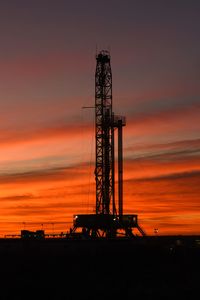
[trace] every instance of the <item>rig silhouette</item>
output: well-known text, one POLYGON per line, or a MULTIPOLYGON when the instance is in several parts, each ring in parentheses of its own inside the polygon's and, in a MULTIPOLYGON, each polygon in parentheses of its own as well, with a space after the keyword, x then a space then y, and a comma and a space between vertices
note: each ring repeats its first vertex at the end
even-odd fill
MULTIPOLYGON (((124 214, 123 211, 123 128, 126 124, 126 117, 114 114, 112 107, 112 75, 109 51, 103 50, 96 55, 95 90, 95 119, 96 156, 95 174, 96 186, 96 214, 80 214, 74 215, 73 222, 73 226, 68 234, 45 234, 44 230, 31 231, 27 230, 21 230, 21 238, 26 238, 42 239, 46 237, 57 238, 75 238, 79 237, 86 238, 113 238, 122 237, 131 238, 137 235, 135 231, 136 228, 141 236, 146 236, 145 232, 138 223, 138 214, 124 214), (118 150, 117 161, 118 185, 118 201, 116 201, 115 178, 115 133, 117 130, 117 152, 118 150)), ((15 237, 18 235, 9 235, 7 237, 15 237)))
POLYGON ((143 237, 145 233, 138 223, 138 216, 135 214, 124 214, 123 211, 123 127, 127 124, 124 116, 115 115, 112 108, 113 107, 112 102, 112 75, 110 59, 110 53, 105 50, 101 50, 96 56, 95 89, 95 127, 96 149, 96 164, 95 168, 96 192, 96 214, 78 214, 74 216, 73 227, 70 231, 71 236, 72 235, 81 229, 84 236, 93 237, 115 237, 122 235, 129 237, 135 236, 133 230, 137 229, 143 237), (117 129, 118 135, 118 203, 116 203, 115 178, 115 132, 117 129))

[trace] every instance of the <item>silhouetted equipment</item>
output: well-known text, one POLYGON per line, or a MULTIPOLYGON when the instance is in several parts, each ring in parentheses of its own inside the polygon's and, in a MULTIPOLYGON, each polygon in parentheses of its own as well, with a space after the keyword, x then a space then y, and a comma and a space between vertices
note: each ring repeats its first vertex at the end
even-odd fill
POLYGON ((28 231, 30 230, 21 230, 21 238, 24 239, 44 239, 45 237, 45 235, 44 230, 28 231))
POLYGON ((115 237, 121 233, 128 237, 134 236, 133 232, 133 228, 137 228, 143 237, 145 234, 141 227, 138 224, 138 220, 137 215, 129 215, 123 214, 123 146, 122 142, 123 132, 123 128, 126 124, 125 117, 116 115, 113 113, 112 106, 112 76, 110 60, 110 55, 108 51, 102 50, 96 57, 95 90, 95 126, 96 148, 96 165, 95 169, 96 189, 96 214, 78 215, 74 216, 72 234, 76 232, 77 228, 82 228, 82 233, 87 236, 102 237, 115 237), (118 205, 116 205, 115 194, 115 130, 118 130, 118 205))

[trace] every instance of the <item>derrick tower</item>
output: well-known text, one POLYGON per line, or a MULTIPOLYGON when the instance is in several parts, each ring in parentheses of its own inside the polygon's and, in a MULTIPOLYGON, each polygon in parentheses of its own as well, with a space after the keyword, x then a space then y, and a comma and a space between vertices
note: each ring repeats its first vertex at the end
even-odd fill
MULTIPOLYGON (((110 61, 110 55, 106 51, 102 51, 96 58, 95 88, 95 117, 96 149, 96 166, 95 170, 96 186, 96 214, 111 214, 110 203, 114 204, 114 161, 113 157, 114 149, 114 133, 112 123, 113 114, 112 111, 112 75, 110 61)), ((115 213, 114 206, 112 212, 115 213)))
POLYGON ((96 214, 76 215, 74 217, 74 225, 71 231, 71 234, 75 233, 77 229, 81 229, 84 236, 89 237, 117 237, 119 233, 127 237, 134 237, 133 228, 137 228, 142 236, 146 234, 138 224, 137 215, 131 215, 123 214, 123 158, 122 135, 122 129, 126 124, 125 117, 113 114, 112 101, 112 74, 110 60, 110 54, 108 51, 102 50, 96 56, 95 89, 95 123, 96 153, 95 172, 94 170, 96 185, 96 214), (115 131, 118 131, 118 141, 117 145, 118 157, 117 163, 118 183, 118 202, 116 205, 115 180, 115 131))

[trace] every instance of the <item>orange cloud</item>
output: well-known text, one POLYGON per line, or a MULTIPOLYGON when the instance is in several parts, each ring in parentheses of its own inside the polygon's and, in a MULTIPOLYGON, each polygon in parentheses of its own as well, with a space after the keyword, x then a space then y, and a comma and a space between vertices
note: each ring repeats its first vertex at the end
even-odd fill
POLYGON ((159 228, 160 234, 198 234, 200 229, 200 206, 199 202, 200 182, 200 171, 198 172, 193 172, 185 174, 178 174, 164 177, 146 178, 139 180, 129 180, 124 182, 125 196, 126 202, 125 211, 129 211, 132 206, 132 212, 138 213, 140 221, 149 233, 153 234, 153 228, 159 228))
POLYGON ((188 107, 188 106, 181 108, 180 107, 167 110, 148 113, 138 113, 137 116, 132 116, 131 119, 127 120, 127 127, 125 130, 125 135, 127 131, 127 135, 133 134, 134 136, 138 136, 150 134, 152 136, 158 134, 167 135, 185 130, 186 131, 195 131, 199 130, 199 123, 200 105, 196 104, 188 107))
MULTIPOLYGON (((73 126, 65 124, 61 126, 41 128, 36 131, 30 128, 25 129, 22 133, 16 132, 2 132, 1 139, 2 146, 0 152, 2 171, 0 178, 1 195, 0 200, 0 212, 1 234, 7 233, 18 232, 24 223, 31 225, 35 228, 46 223, 46 230, 51 230, 50 223, 55 223, 55 230, 66 231, 72 224, 73 215, 77 213, 90 213, 94 211, 95 203, 95 186, 91 153, 85 155, 85 163, 80 163, 84 147, 92 148, 88 141, 90 136, 94 135, 94 128, 88 123, 83 129, 80 125, 73 126)), ((146 138, 149 131, 155 131, 163 135, 163 131, 159 127, 160 122, 166 123, 173 120, 173 127, 175 123, 178 129, 180 124, 184 123, 185 108, 181 113, 177 110, 171 116, 169 112, 162 112, 146 119, 142 115, 135 121, 131 121, 125 130, 124 169, 124 211, 128 213, 137 213, 141 224, 150 235, 154 228, 159 228, 160 234, 181 233, 199 233, 199 204, 200 150, 200 143, 199 139, 176 141, 162 143, 146 140, 142 143, 135 144, 132 140, 136 133, 146 138)), ((192 126, 196 126, 199 110, 191 108, 186 115, 192 126)))
MULTIPOLYGON (((131 160, 125 161, 124 170, 124 213, 135 213, 139 215, 139 221, 148 234, 153 234, 154 228, 159 228, 159 234, 194 234, 199 232, 200 226, 199 222, 200 164, 199 157, 189 157, 185 160, 166 160, 167 156, 165 153, 165 163, 159 158, 153 157, 138 161, 131 160)), ((55 223, 54 230, 61 231, 68 230, 72 225, 73 215, 77 213, 90 213, 94 212, 95 204, 95 183, 90 163, 83 165, 76 165, 66 168, 55 168, 20 174, 5 175, 0 177, 1 196, 0 207, 1 215, 2 233, 19 232, 20 225, 22 229, 24 221, 30 228, 39 228, 43 222, 47 231, 51 231, 51 223, 55 223)))
POLYGON ((0 130, 1 138, 0 137, 0 142, 2 146, 8 146, 13 144, 22 143, 33 143, 36 141, 42 140, 42 141, 50 139, 55 138, 65 137, 66 139, 70 140, 76 137, 80 138, 82 136, 86 136, 91 133, 94 128, 92 128, 90 124, 79 124, 75 123, 77 124, 69 124, 61 125, 53 127, 39 128, 27 128, 29 129, 20 128, 17 130, 0 130))

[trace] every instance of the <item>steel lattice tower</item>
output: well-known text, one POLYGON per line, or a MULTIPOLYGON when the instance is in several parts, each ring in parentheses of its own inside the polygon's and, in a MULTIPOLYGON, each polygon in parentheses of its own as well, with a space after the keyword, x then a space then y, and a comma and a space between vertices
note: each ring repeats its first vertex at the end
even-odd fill
POLYGON ((112 119, 113 115, 112 110, 112 75, 110 61, 110 54, 106 51, 101 51, 96 57, 97 65, 96 63, 95 84, 95 113, 96 135, 96 167, 95 171, 96 181, 96 214, 108 214, 112 213, 110 210, 110 203, 114 203, 114 187, 113 183, 114 173, 113 150, 114 152, 113 138, 112 119))
POLYGON ((137 222, 137 215, 133 214, 123 214, 123 141, 122 127, 126 125, 125 117, 114 114, 112 110, 112 74, 110 60, 110 55, 108 51, 102 50, 96 56, 95 89, 95 124, 96 154, 95 176, 96 184, 96 214, 79 214, 74 216, 74 226, 71 231, 71 235, 76 232, 77 228, 82 229, 82 234, 84 238, 111 237, 117 237, 120 232, 118 231, 123 231, 125 237, 132 237, 133 235, 132 229, 137 228, 143 236, 145 234, 137 222), (115 133, 115 128, 118 133, 118 165, 117 169, 118 173, 118 205, 115 205, 115 133))

